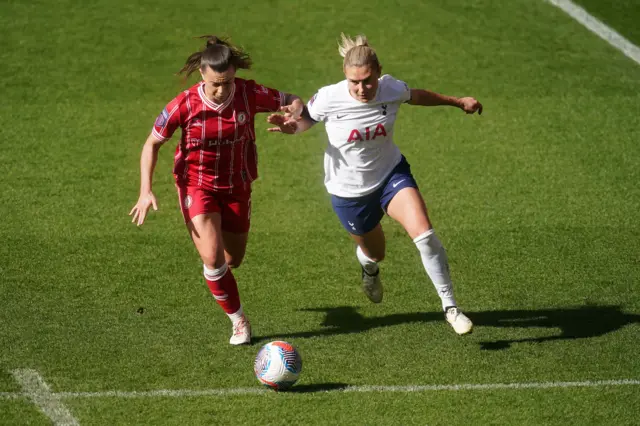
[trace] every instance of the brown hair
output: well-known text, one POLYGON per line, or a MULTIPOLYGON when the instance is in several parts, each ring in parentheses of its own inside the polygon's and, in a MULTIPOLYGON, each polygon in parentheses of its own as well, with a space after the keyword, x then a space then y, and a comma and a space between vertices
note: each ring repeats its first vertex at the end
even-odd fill
POLYGON ((184 66, 179 70, 178 75, 183 74, 185 82, 191 74, 199 69, 204 72, 208 66, 216 72, 225 72, 231 65, 236 69, 251 69, 252 61, 249 55, 240 48, 232 44, 226 39, 222 39, 212 35, 204 35, 196 38, 206 39, 206 44, 204 49, 190 55, 187 59, 184 66))
POLYGON ((356 36, 355 40, 341 32, 341 40, 339 43, 339 52, 342 57, 344 57, 343 68, 350 67, 355 67, 370 66, 371 68, 379 71, 381 68, 377 55, 374 49, 369 46, 368 40, 365 35, 360 35, 356 36))

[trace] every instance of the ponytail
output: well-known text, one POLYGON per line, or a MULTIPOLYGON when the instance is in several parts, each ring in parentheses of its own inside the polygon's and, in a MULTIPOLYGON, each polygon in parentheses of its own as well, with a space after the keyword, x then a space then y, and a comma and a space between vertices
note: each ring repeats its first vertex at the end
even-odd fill
POLYGON ((369 44, 367 37, 364 35, 360 35, 356 36, 355 40, 341 32, 341 40, 338 44, 338 48, 340 55, 344 58, 343 67, 355 67, 370 66, 371 68, 379 71, 381 68, 375 51, 369 44))
POLYGON ((250 69, 252 62, 251 57, 242 49, 232 44, 226 39, 222 39, 212 35, 204 35, 197 38, 206 40, 204 49, 191 54, 187 59, 184 66, 178 71, 178 75, 184 74, 184 80, 186 81, 190 75, 199 69, 204 72, 208 66, 216 72, 225 72, 231 65, 236 69, 250 69))

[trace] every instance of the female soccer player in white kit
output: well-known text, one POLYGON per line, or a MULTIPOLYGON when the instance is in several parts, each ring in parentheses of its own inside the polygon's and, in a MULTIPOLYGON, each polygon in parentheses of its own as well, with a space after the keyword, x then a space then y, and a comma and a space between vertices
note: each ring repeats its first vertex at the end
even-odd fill
POLYGON ((378 265, 385 255, 385 240, 380 221, 385 212, 403 226, 413 240, 420 253, 423 264, 441 299, 446 320, 459 335, 471 332, 472 323, 458 308, 454 297, 446 253, 430 222, 425 204, 406 160, 393 141, 394 124, 401 104, 428 106, 443 105, 457 106, 467 113, 482 112, 482 105, 472 97, 458 98, 450 97, 420 89, 410 89, 407 84, 388 75, 381 75, 382 68, 375 52, 368 44, 367 38, 361 34, 353 40, 343 34, 339 52, 344 57, 343 68, 346 79, 336 84, 321 88, 307 104, 308 111, 300 121, 284 122, 290 117, 274 114, 267 120, 278 127, 269 130, 274 132, 297 133, 305 131, 319 121, 324 121, 329 141, 325 154, 325 185, 332 198, 332 205, 342 224, 357 244, 356 255, 362 267, 362 289, 373 303, 381 302, 383 294, 378 265))

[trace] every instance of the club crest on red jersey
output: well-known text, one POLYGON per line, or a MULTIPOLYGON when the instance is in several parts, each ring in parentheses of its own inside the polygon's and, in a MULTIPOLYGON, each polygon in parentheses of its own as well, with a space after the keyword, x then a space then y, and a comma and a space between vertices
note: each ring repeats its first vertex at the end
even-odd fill
POLYGON ((166 109, 166 107, 157 118, 155 122, 155 125, 159 127, 163 127, 166 123, 168 119, 169 115, 166 109))
POLYGON ((248 118, 246 113, 244 112, 239 112, 237 116, 237 122, 242 125, 246 123, 247 119, 248 118))
POLYGON ((186 195, 183 201, 185 208, 189 209, 191 206, 193 201, 191 196, 190 195, 186 195))

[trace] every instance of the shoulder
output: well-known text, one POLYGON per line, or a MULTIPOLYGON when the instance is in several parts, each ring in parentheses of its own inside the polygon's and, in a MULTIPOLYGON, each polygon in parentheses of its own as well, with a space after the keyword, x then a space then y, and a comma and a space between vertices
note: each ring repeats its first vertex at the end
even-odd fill
POLYGON ((199 91, 200 91, 203 84, 203 81, 199 81, 193 85, 188 89, 182 92, 178 97, 183 97, 183 101, 184 100, 190 96, 199 96, 199 91))
POLYGON ((323 87, 318 90, 318 94, 322 93, 325 96, 335 96, 342 93, 346 87, 347 80, 344 80, 337 83, 323 87))
POLYGON ((200 81, 194 85, 178 94, 168 105, 180 106, 185 104, 190 101, 195 97, 199 96, 198 92, 200 85, 200 81))
POLYGON ((169 102, 166 104, 165 111, 170 117, 174 112, 178 111, 188 103, 193 97, 193 95, 197 95, 197 85, 180 93, 169 102))
POLYGON ((397 79, 391 75, 385 74, 379 80, 380 93, 382 98, 390 101, 399 100, 406 101, 410 95, 410 88, 406 82, 397 79))
POLYGON ((384 74, 386 75, 381 76, 379 80, 379 84, 381 89, 385 90, 396 91, 406 91, 410 90, 410 89, 407 83, 392 76, 388 74, 384 74))
POLYGON ((342 95, 346 92, 348 93, 348 89, 346 86, 346 80, 344 80, 335 84, 322 87, 316 93, 309 101, 309 105, 328 107, 333 103, 342 99, 342 95))
POLYGON ((244 93, 251 98, 255 97, 257 95, 265 95, 269 94, 270 90, 277 91, 276 89, 272 89, 259 83, 254 80, 246 80, 239 78, 235 78, 236 91, 240 90, 244 92, 244 93))
POLYGON ((240 88, 245 89, 249 92, 259 93, 260 92, 268 92, 269 89, 265 86, 259 83, 254 80, 247 80, 239 78, 235 79, 236 88, 240 88))
POLYGON ((234 80, 234 81, 236 88, 245 88, 254 87, 257 83, 253 80, 248 80, 237 77, 234 80))

